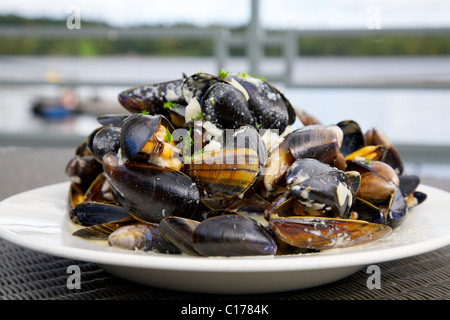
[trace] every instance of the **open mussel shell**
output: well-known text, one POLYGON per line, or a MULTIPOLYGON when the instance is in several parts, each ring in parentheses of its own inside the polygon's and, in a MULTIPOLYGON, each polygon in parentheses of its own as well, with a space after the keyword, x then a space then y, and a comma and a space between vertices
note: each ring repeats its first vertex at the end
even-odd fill
POLYGON ((109 152, 117 153, 120 147, 121 135, 121 131, 122 133, 121 127, 108 126, 104 126, 98 130, 92 138, 91 143, 89 147, 91 151, 93 156, 101 163, 104 155, 109 152))
POLYGON ((84 201, 84 194, 85 194, 79 185, 74 183, 70 183, 69 189, 68 200, 68 206, 69 210, 71 209, 78 204, 84 201))
POLYGON ((420 185, 420 177, 416 175, 400 175, 399 178, 400 185, 399 186, 402 193, 405 197, 414 193, 419 185, 420 185))
POLYGON ((267 222, 265 218, 265 211, 270 204, 270 202, 257 193, 253 193, 248 196, 236 199, 236 200, 224 209, 228 212, 235 212, 242 215, 247 216, 256 220, 266 227, 267 222))
POLYGON ((162 116, 160 115, 145 115, 135 114, 126 119, 125 123, 123 124, 120 145, 120 154, 122 162, 127 162, 134 158, 142 149, 155 132, 161 122, 162 116))
POLYGON ((72 235, 82 238, 86 239, 95 240, 106 240, 111 233, 123 226, 136 222, 136 220, 132 216, 128 216, 120 220, 108 222, 85 227, 74 232, 72 235))
POLYGON ((104 156, 103 161, 104 172, 114 194, 115 198, 121 205, 127 209, 132 216, 139 220, 150 222, 158 222, 165 217, 177 215, 188 217, 194 215, 199 203, 199 192, 195 183, 186 175, 182 172, 143 162, 129 162, 119 166, 117 155, 109 153, 104 156))
POLYGON ((350 120, 345 120, 338 123, 337 122, 337 126, 340 127, 343 132, 343 138, 342 145, 340 151, 345 157, 350 154, 364 147, 365 145, 365 137, 359 125, 356 121, 350 120))
POLYGON ((279 134, 283 133, 288 125, 294 124, 296 117, 295 111, 289 101, 279 90, 269 83, 261 79, 247 75, 241 74, 230 74, 226 79, 229 77, 235 79, 247 92, 249 97, 248 101, 249 109, 255 120, 257 125, 264 129, 274 129, 279 130, 279 134))
MULTIPOLYGON (((373 223, 382 224, 386 224, 386 218, 383 211, 378 207, 371 203, 365 200, 360 198, 356 198, 352 206, 351 210, 352 214, 356 213, 356 217, 358 220, 362 220, 373 223)), ((348 216, 342 218, 350 218, 350 213, 348 216)))
POLYGON ((139 221, 141 222, 135 222, 121 227, 111 233, 108 237, 108 242, 109 246, 128 250, 135 250, 147 252, 150 251, 159 253, 176 254, 181 254, 180 250, 165 239, 160 233, 158 224, 145 222, 139 221))
POLYGON ((84 201, 88 202, 109 203, 116 203, 110 187, 109 183, 106 179, 102 171, 92 183, 85 193, 83 197, 84 201))
POLYGON ((69 213, 69 216, 74 223, 80 224, 84 226, 90 226, 120 220, 129 216, 128 211, 124 208, 120 206, 114 204, 110 204, 93 202, 81 202, 72 208, 69 213))
POLYGON ((267 160, 264 166, 263 171, 263 186, 268 193, 272 192, 285 183, 285 180, 287 172, 295 160, 290 151, 289 144, 289 139, 290 133, 277 145, 270 150, 268 154, 267 160))
POLYGON ((204 95, 201 104, 202 114, 206 121, 209 121, 221 128, 236 128, 242 125, 249 124, 254 126, 256 125, 254 117, 250 112, 248 103, 243 93, 232 85, 224 82, 220 83, 216 83, 208 88, 204 95))
POLYGON ((96 160, 94 156, 90 155, 82 156, 77 155, 70 159, 66 166, 65 170, 65 174, 70 178, 71 182, 79 186, 83 194, 89 187, 99 174, 103 171, 102 164, 96 160))
POLYGON ((121 92, 118 97, 120 104, 126 109, 132 113, 140 113, 143 111, 147 111, 151 115, 161 114, 166 115, 166 111, 164 108, 164 103, 170 101, 177 104, 186 105, 181 89, 184 79, 178 79, 170 81, 153 83, 134 87, 121 92))
POLYGON ((264 255, 274 255, 277 251, 277 245, 272 235, 256 221, 250 218, 236 214, 222 215, 210 218, 203 221, 196 227, 192 235, 192 242, 196 251, 205 256, 241 256, 264 255))
POLYGON ((392 229, 386 225, 371 223, 365 221, 335 218, 294 217, 287 217, 273 219, 269 221, 270 228, 279 239, 291 245, 296 247, 321 250, 323 249, 342 248, 364 244, 381 239, 391 233, 392 229))
POLYGON ((192 235, 195 229, 201 222, 195 220, 179 217, 168 217, 161 220, 159 224, 160 232, 166 239, 178 248, 183 252, 190 255, 199 255, 197 251, 194 248, 192 242, 192 235))
POLYGON ((214 209, 218 209, 222 208, 222 200, 238 197, 245 192, 254 184, 260 173, 261 167, 258 153, 252 149, 246 148, 240 148, 238 149, 224 149, 216 151, 206 152, 202 154, 194 156, 190 162, 185 164, 184 171, 195 183, 201 189, 200 196, 202 202, 214 209))
POLYGON ((414 191, 414 192, 405 198, 406 203, 408 208, 412 208, 420 204, 426 200, 427 196, 428 195, 420 191, 414 191))
POLYGON ((230 204, 237 197, 245 197, 254 192, 267 156, 265 145, 257 131, 253 126, 243 126, 237 129, 228 129, 223 131, 227 133, 223 140, 223 146, 221 149, 210 151, 195 155, 186 162, 184 166, 184 171, 197 185, 201 189, 200 196, 203 203, 212 209, 223 209, 230 204))
POLYGON ((398 227, 403 223, 406 218, 408 211, 408 207, 405 199, 400 189, 398 187, 395 192, 391 195, 386 216, 386 221, 389 226, 394 229, 398 227))
POLYGON ((345 156, 345 161, 363 160, 363 159, 367 161, 381 161, 383 158, 386 152, 386 147, 382 145, 372 145, 368 146, 365 146, 345 156))
POLYGON ((289 136, 289 142, 290 150, 295 159, 308 158, 316 159, 327 164, 333 164, 336 160, 339 151, 342 144, 343 134, 342 130, 338 126, 332 125, 311 125, 295 131, 289 136))
POLYGON ((297 107, 294 108, 297 117, 304 126, 314 125, 318 125, 322 124, 322 122, 314 116, 304 110, 297 107))
POLYGON ((392 145, 390 141, 382 130, 378 128, 370 128, 365 134, 365 141, 366 145, 382 145, 386 147, 386 151, 381 161, 382 161, 390 165, 395 171, 399 175, 403 174, 404 168, 402 159, 397 149, 392 145))
POLYGON ((306 212, 316 216, 320 215, 332 217, 342 217, 347 215, 353 203, 353 197, 352 188, 344 172, 336 170, 333 170, 326 173, 314 176, 302 182, 294 184, 291 188, 291 193, 298 201, 301 205, 302 209, 306 212))
POLYGON ((358 171, 361 175, 361 183, 358 191, 357 196, 373 203, 380 203, 388 199, 400 185, 400 181, 398 176, 392 167, 381 161, 347 161, 347 170, 358 171))

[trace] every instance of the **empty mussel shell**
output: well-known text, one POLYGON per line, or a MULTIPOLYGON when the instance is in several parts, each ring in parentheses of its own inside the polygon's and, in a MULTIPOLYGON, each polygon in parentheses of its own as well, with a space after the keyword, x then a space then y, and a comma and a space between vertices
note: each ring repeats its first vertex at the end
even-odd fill
MULTIPOLYGON (((386 224, 386 218, 383 211, 378 207, 371 203, 365 200, 360 198, 356 198, 352 206, 351 210, 352 214, 356 213, 356 217, 358 220, 362 220, 373 223, 382 224, 386 224)), ((348 216, 342 218, 350 218, 350 213, 348 216)))
POLYGON ((97 161, 95 157, 91 155, 89 156, 79 156, 78 155, 70 159, 66 166, 65 170, 65 174, 70 178, 71 182, 79 186, 82 192, 85 192, 96 178, 102 171, 102 167, 101 163, 97 161))
POLYGON ((192 235, 195 229, 201 222, 195 220, 179 217, 168 217, 161 220, 159 224, 160 233, 171 243, 178 248, 183 252, 190 255, 199 255, 197 251, 194 248, 192 242, 192 235))
POLYGON ((322 250, 322 249, 341 248, 364 244, 381 239, 391 233, 392 229, 386 225, 371 223, 365 221, 335 218, 294 217, 287 217, 273 219, 269 221, 270 228, 281 240, 293 246, 304 248, 322 250))
POLYGON ((338 123, 337 122, 337 126, 340 127, 343 132, 343 138, 342 145, 340 151, 345 157, 350 154, 360 149, 365 146, 365 137, 359 125, 356 121, 352 120, 345 120, 338 123))
POLYGON ((128 216, 120 220, 108 222, 85 227, 74 232, 72 235, 82 238, 86 239, 95 240, 106 240, 111 233, 123 226, 136 222, 136 220, 132 216, 128 216))
POLYGON ((400 189, 398 187, 395 192, 391 196, 389 202, 386 218, 387 223, 390 227, 394 229, 398 227, 403 223, 406 218, 408 211, 408 207, 404 197, 400 189))

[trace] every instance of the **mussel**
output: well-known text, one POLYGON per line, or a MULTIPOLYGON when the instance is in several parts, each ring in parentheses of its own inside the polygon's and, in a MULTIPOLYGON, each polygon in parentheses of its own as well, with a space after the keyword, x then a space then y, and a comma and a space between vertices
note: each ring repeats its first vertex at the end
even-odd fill
POLYGON ((180 170, 182 166, 180 151, 175 146, 175 142, 179 140, 174 129, 166 118, 160 115, 148 115, 136 114, 127 118, 123 125, 120 143, 119 158, 120 163, 126 163, 138 156, 144 156, 147 161, 164 167, 168 167, 176 170, 180 170))
POLYGON ((355 120, 346 120, 326 125, 304 110, 293 107, 288 99, 274 86, 265 80, 243 73, 227 73, 222 70, 218 75, 201 72, 170 81, 141 85, 120 92, 118 100, 129 113, 107 114, 96 117, 100 125, 76 148, 74 157, 67 164, 66 173, 70 180, 68 212, 71 220, 81 228, 72 234, 85 239, 103 239, 112 247, 149 252, 203 256, 223 256, 299 254, 364 244, 382 239, 405 221, 411 209, 425 200, 427 195, 417 189, 421 180, 415 175, 404 175, 403 160, 381 129, 371 128, 365 134, 355 120))
POLYGON ((367 221, 335 218, 296 217, 295 217, 282 217, 270 220, 269 224, 271 229, 280 239, 289 244, 296 247, 321 250, 326 249, 347 247, 364 244, 381 239, 391 233, 392 229, 387 225, 365 222, 367 221))
POLYGON ((160 233, 158 224, 143 222, 136 222, 119 228, 111 233, 108 237, 108 242, 109 246, 129 250, 137 250, 146 252, 149 251, 160 253, 175 254, 181 254, 180 250, 165 239, 160 233))
POLYGON ((199 203, 199 192, 195 183, 186 175, 179 171, 144 162, 138 162, 134 161, 125 163, 122 165, 119 164, 117 155, 109 153, 104 156, 103 161, 104 172, 114 194, 116 200, 134 217, 139 220, 150 222, 158 222, 165 217, 176 215, 189 217, 194 214, 199 203))
POLYGON ((259 223, 252 219, 238 214, 227 214, 210 218, 203 221, 194 229, 192 236, 192 241, 194 249, 202 255, 209 256, 226 256, 257 255, 274 255, 277 250, 277 245, 272 235, 263 227, 259 223))
POLYGON ((151 115, 155 115, 160 114, 168 116, 163 103, 170 102, 183 105, 187 105, 182 93, 182 85, 185 79, 175 79, 177 80, 147 84, 131 88, 124 91, 119 94, 118 99, 121 105, 126 109, 132 113, 142 113, 142 111, 146 111, 151 115))
POLYGON ((265 146, 256 129, 250 126, 244 126, 223 139, 224 144, 220 149, 201 153, 193 156, 189 161, 185 162, 184 172, 193 180, 200 190, 200 198, 203 203, 213 209, 222 209, 232 201, 242 197, 250 191, 254 191, 254 187, 260 177, 261 170, 266 158, 265 146))

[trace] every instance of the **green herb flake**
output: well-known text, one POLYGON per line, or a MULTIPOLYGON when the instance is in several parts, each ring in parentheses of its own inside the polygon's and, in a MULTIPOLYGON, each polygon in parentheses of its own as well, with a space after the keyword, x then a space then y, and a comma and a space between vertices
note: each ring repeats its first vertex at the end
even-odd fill
POLYGON ((169 100, 169 101, 163 103, 163 108, 166 109, 172 109, 174 106, 173 102, 169 100))
POLYGON ((195 151, 191 157, 191 158, 204 153, 205 151, 203 147, 201 150, 199 150, 195 151))
POLYGON ((227 72, 222 69, 218 72, 220 73, 218 74, 220 78, 225 79, 229 73, 230 72, 227 72))
POLYGON ((142 110, 140 114, 141 115, 149 115, 150 113, 150 112, 146 110, 142 110))
POLYGON ((169 130, 170 129, 166 128, 166 132, 165 141, 166 143, 170 143, 172 140, 172 135, 169 130))
POLYGON ((194 142, 192 138, 191 137, 192 132, 192 128, 193 127, 189 128, 188 134, 184 136, 183 141, 184 145, 183 146, 183 151, 186 152, 187 152, 190 147, 194 145, 194 142))
POLYGON ((197 121, 198 120, 204 119, 202 112, 200 111, 196 117, 197 121))
POLYGON ((262 126, 262 124, 259 124, 255 127, 258 129, 260 129, 262 126))

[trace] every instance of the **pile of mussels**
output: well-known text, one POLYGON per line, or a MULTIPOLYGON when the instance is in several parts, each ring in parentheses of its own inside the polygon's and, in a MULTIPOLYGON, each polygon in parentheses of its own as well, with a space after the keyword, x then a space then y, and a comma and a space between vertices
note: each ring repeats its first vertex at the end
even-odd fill
POLYGON ((72 234, 87 239, 105 239, 110 246, 133 250, 204 256, 233 256, 297 254, 364 244, 387 236, 405 220, 408 210, 424 201, 427 195, 416 189, 420 182, 416 175, 405 175, 399 153, 380 130, 373 128, 363 133, 357 122, 350 120, 325 125, 308 113, 293 107, 281 92, 265 80, 244 74, 232 74, 221 71, 218 75, 199 73, 172 81, 147 84, 120 92, 118 100, 126 110, 123 114, 108 114, 98 117, 99 127, 78 147, 65 172, 71 180, 68 211, 70 219, 81 227, 72 234))

